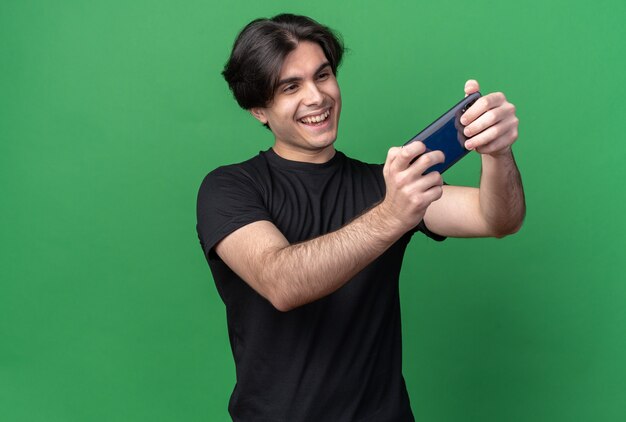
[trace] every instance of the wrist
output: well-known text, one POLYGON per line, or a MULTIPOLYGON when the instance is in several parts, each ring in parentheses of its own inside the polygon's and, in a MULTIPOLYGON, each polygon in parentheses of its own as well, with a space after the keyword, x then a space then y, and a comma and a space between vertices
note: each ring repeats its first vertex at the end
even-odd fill
POLYGON ((490 153, 482 154, 482 157, 489 157, 495 159, 508 159, 512 158, 513 155, 512 150, 512 146, 508 146, 500 150, 490 153))
POLYGON ((394 242, 404 234, 409 229, 404 229, 403 221, 398 217, 392 206, 385 200, 383 200, 371 210, 371 219, 368 223, 369 226, 377 232, 381 234, 385 239, 394 242))

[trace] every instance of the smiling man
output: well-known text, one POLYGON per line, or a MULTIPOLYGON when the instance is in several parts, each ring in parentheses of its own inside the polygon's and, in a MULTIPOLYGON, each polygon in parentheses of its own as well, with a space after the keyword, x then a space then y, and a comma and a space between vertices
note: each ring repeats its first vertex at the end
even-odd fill
MULTIPOLYGON (((406 246, 416 231, 439 241, 448 236, 464 237, 505 236, 520 229, 525 212, 523 188, 510 146, 517 140, 518 120, 513 107, 500 92, 483 96, 462 117, 468 141, 465 147, 478 151, 483 159, 480 188, 445 186, 439 173, 424 171, 444 158, 440 151, 427 152, 421 142, 390 149, 384 165, 359 162, 334 149, 341 109, 341 96, 336 77, 344 47, 330 29, 304 16, 280 15, 251 22, 239 34, 223 73, 239 105, 272 131, 274 146, 243 163, 219 167, 207 175, 199 190, 197 210, 199 239, 227 313, 229 335, 238 378, 228 408, 234 421, 414 421, 402 373, 400 310, 398 286, 401 265, 406 246)), ((478 91, 478 82, 471 80, 465 84, 466 95, 478 91)))
POLYGON ((275 138, 274 150, 279 156, 297 161, 324 163, 334 156, 333 144, 337 136, 338 122, 341 106, 341 96, 333 68, 318 44, 304 40, 287 55, 284 61, 271 105, 264 107, 254 107, 250 110, 257 119, 271 128, 275 138))

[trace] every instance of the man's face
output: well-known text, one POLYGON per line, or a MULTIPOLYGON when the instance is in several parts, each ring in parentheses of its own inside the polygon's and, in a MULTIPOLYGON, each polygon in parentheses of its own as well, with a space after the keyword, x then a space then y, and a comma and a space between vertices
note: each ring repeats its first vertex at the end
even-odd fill
POLYGON ((300 42, 297 48, 287 56, 281 69, 278 86, 271 103, 265 108, 254 108, 250 111, 261 123, 268 123, 275 137, 274 149, 281 157, 297 161, 324 162, 333 157, 334 151, 333 144, 337 136, 338 124, 341 108, 341 97, 338 84, 328 61, 319 45, 311 42, 300 42))

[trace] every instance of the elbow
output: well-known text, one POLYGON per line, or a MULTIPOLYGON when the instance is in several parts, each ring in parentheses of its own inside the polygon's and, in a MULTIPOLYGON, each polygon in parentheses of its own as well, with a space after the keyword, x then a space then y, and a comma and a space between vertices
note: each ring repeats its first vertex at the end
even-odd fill
POLYGON ((526 208, 524 203, 521 207, 516 207, 510 210, 510 212, 495 218, 489 218, 486 216, 483 217, 483 221, 487 229, 488 236, 497 238, 499 239, 517 233, 522 227, 526 214, 526 208))
POLYGON ((267 278, 265 282, 260 282, 258 285, 265 286, 264 290, 259 292, 275 309, 281 312, 287 312, 297 307, 297 304, 290 297, 286 290, 282 285, 279 280, 271 276, 271 283, 267 278))
POLYGON ((268 296, 267 299, 274 308, 280 312, 287 312, 297 308, 297 305, 292 301, 285 297, 285 295, 275 293, 268 296))
POLYGON ((254 284, 256 286, 255 290, 268 301, 273 308, 280 312, 287 312, 297 307, 297 306, 291 298, 288 290, 286 287, 286 281, 283 277, 283 272, 276 269, 276 265, 277 260, 275 255, 267 255, 263 264, 257 269, 254 284))
POLYGON ((493 232, 493 236, 499 239, 517 233, 521 228, 523 224, 524 219, 523 215, 521 218, 511 221, 507 224, 500 227, 493 232))
POLYGON ((290 311, 296 308, 297 307, 290 304, 289 303, 281 302, 270 301, 270 302, 274 308, 280 312, 285 313, 290 311))
POLYGON ((495 232, 494 231, 493 237, 500 239, 514 234, 518 232, 521 227, 522 226, 514 228, 495 232))

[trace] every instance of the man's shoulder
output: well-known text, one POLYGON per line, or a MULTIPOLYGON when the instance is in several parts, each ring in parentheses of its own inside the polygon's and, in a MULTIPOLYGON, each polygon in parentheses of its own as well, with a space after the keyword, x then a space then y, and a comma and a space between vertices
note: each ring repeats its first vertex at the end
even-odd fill
POLYGON ((382 177, 382 173, 384 165, 385 164, 367 162, 353 157, 348 156, 347 154, 343 153, 346 162, 350 168, 351 172, 362 173, 370 173, 382 177))
POLYGON ((255 178, 260 173, 267 170, 267 163, 263 156, 263 151, 256 155, 244 161, 218 166, 209 172, 205 177, 203 183, 213 180, 232 179, 238 179, 255 178))
POLYGON ((260 153, 244 161, 230 164, 222 165, 210 171, 203 179, 199 187, 198 195, 199 199, 211 197, 218 193, 224 195, 228 195, 234 191, 248 192, 248 194, 259 191, 263 191, 263 181, 267 179, 268 170, 266 161, 263 156, 263 152, 260 153))
POLYGON ((208 175, 223 175, 243 173, 256 170, 263 169, 266 165, 266 161, 264 157, 264 152, 260 151, 257 155, 240 162, 225 164, 217 167, 208 173, 208 175))

